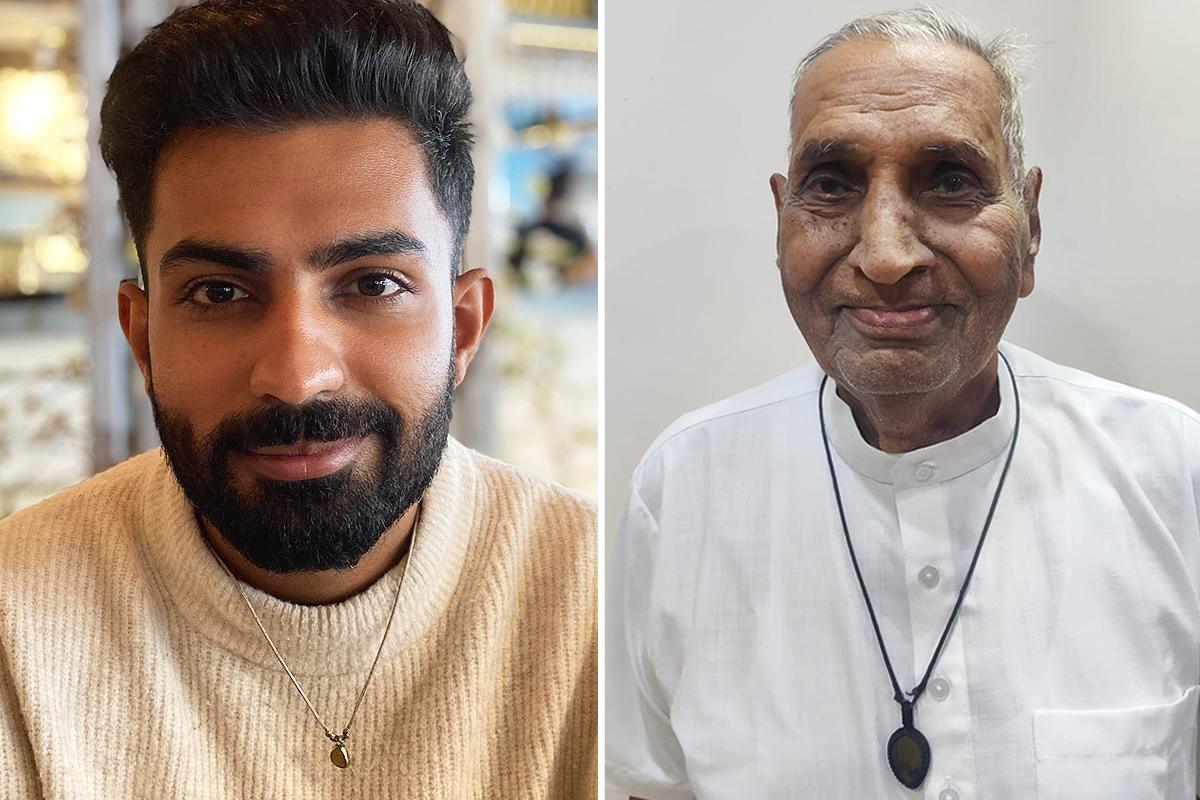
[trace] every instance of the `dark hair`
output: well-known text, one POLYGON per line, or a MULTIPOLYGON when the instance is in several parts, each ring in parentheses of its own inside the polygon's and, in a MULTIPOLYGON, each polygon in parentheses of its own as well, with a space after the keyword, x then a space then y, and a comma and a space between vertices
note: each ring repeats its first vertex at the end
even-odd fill
POLYGON ((113 172, 146 280, 145 239, 151 224, 152 191, 156 160, 180 131, 224 127, 279 130, 301 123, 349 119, 392 119, 410 128, 424 149, 430 182, 453 236, 456 268, 469 222, 474 171, 470 150, 472 138, 466 116, 472 98, 469 83, 446 28, 415 0, 205 0, 197 5, 175 11, 115 64, 101 109, 100 149, 105 162, 113 172))

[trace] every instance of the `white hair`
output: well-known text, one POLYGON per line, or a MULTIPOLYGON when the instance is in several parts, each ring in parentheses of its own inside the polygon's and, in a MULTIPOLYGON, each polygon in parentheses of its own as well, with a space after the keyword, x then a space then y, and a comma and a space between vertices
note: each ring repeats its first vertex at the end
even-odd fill
POLYGON ((1028 64, 1029 56, 1024 37, 1007 29, 986 43, 965 18, 936 7, 924 4, 914 8, 861 16, 826 37, 799 62, 794 75, 790 112, 795 112, 796 92, 800 81, 817 58, 841 44, 857 39, 877 39, 893 42, 913 41, 954 45, 979 55, 990 67, 1000 86, 1001 130, 1012 170, 1013 185, 1019 196, 1024 179, 1024 127, 1019 94, 1023 83, 1019 70, 1028 64))

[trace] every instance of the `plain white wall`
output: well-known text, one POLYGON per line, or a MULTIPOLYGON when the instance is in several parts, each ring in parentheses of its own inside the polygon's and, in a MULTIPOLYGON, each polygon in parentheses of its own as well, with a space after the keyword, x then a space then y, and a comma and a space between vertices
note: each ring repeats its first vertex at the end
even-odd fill
MULTIPOLYGON (((765 0, 747 4, 614 0, 606 5, 606 534, 612 543, 633 468, 653 437, 680 414, 758 383, 812 359, 783 302, 774 261, 775 218, 767 179, 773 171, 786 172, 787 106, 793 65, 823 36, 859 14, 884 10, 890 6, 860 2, 823 3, 765 0)), ((1200 2, 1185 0, 1074 2, 974 0, 944 7, 961 10, 986 36, 1008 27, 1027 34, 1035 56, 1024 97, 1027 165, 1043 166, 1042 239, 1034 294, 1020 303, 1005 338, 1060 362, 1167 395, 1200 408, 1200 371, 1194 356, 1200 283, 1195 242, 1200 231, 1200 73, 1194 57, 1200 40, 1200 2)))

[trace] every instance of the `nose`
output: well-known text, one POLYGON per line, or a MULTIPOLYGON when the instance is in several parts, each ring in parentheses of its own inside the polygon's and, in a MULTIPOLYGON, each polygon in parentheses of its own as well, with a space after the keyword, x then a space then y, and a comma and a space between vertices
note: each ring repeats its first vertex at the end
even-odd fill
POLYGON ((874 283, 893 286, 914 270, 932 267, 935 261, 934 253, 922 242, 917 229, 917 213, 910 198, 899 188, 878 184, 870 188, 861 208, 859 220, 859 239, 848 258, 849 264, 874 283))
POLYGON ((263 317, 255 334, 255 362, 251 372, 250 389, 257 399, 291 405, 299 405, 323 393, 335 393, 344 386, 346 375, 341 350, 338 346, 334 321, 325 319, 316 303, 308 303, 298 294, 276 300, 275 308, 263 317))

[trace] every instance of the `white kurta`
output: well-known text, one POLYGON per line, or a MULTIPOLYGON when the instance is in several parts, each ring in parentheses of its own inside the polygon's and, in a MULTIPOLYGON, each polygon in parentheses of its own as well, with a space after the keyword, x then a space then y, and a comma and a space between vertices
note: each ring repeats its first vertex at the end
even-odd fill
MULTIPOLYGON (((905 790, 890 773, 883 749, 900 716, 839 524, 818 423, 819 369, 814 363, 680 419, 652 445, 637 470, 608 580, 606 726, 608 786, 652 800, 754 798, 927 798, 931 800, 1136 800, 1195 796, 1197 707, 1200 696, 1200 416, 1173 401, 1057 365, 1007 343, 1001 346, 1016 376, 1023 415, 1014 460, 965 602, 914 719, 931 744, 932 767, 920 790, 905 790)), ((949 617, 995 489, 1013 429, 1015 405, 1007 371, 1001 364, 999 413, 953 440, 897 456, 867 445, 830 381, 823 399, 851 535, 897 676, 906 691, 919 680, 949 617)))

